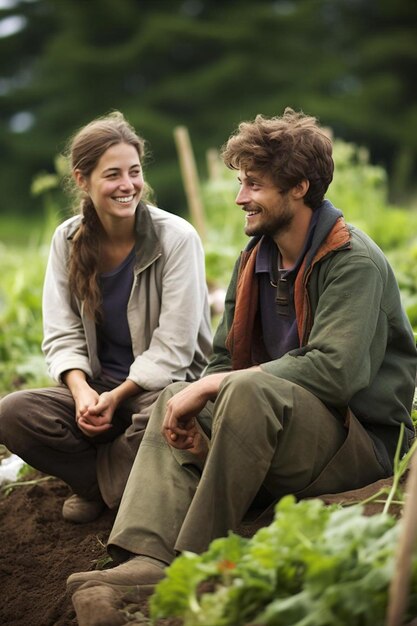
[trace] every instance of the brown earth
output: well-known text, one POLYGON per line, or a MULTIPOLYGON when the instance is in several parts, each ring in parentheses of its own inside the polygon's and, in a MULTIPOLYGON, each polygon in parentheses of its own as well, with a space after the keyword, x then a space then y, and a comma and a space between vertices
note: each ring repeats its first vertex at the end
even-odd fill
MULTIPOLYGON (((148 624, 146 595, 130 591, 116 595, 110 587, 97 598, 92 588, 75 598, 79 620, 77 620, 73 605, 65 590, 66 579, 73 572, 89 570, 102 566, 106 557, 105 545, 115 514, 109 510, 96 521, 86 525, 75 525, 64 521, 61 516, 61 510, 64 499, 70 494, 67 486, 59 480, 35 473, 29 477, 33 479, 44 478, 41 482, 30 483, 16 488, 6 496, 2 491, 0 505, 0 626, 114 626, 118 624, 141 625, 148 624)), ((364 489, 335 496, 323 496, 325 502, 341 501, 347 503, 362 500, 390 482, 380 482, 364 489)), ((249 535, 261 524, 257 523, 240 529, 242 534, 249 535)), ((367 505, 367 513, 372 514, 382 509, 380 504, 367 505)), ((178 626, 178 620, 161 620, 160 625, 178 626)))
POLYGON ((16 488, 7 496, 2 496, 0 500, 0 587, 1 591, 0 624, 10 626, 69 626, 77 623, 70 599, 66 596, 65 587, 66 578, 75 571, 94 569, 98 561, 106 556, 105 544, 115 515, 109 511, 95 522, 81 526, 65 522, 61 516, 62 503, 69 494, 67 486, 56 478, 43 482, 16 488))

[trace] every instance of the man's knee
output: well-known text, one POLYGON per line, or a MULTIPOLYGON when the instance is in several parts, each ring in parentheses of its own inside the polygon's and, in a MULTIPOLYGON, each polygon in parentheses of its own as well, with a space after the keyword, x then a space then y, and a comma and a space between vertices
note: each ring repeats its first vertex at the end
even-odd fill
POLYGON ((264 377, 269 375, 262 372, 247 370, 245 371, 232 373, 222 383, 216 402, 216 408, 221 409, 222 417, 228 421, 235 419, 242 420, 246 418, 253 419, 259 400, 261 387, 263 386, 264 377))
POLYGON ((243 402, 257 402, 262 395, 286 395, 292 384, 291 382, 274 376, 268 373, 262 371, 249 369, 232 373, 223 382, 221 388, 221 393, 227 397, 239 400, 239 405, 243 402))
MULTIPOLYGON (((191 383, 183 382, 176 382, 172 383, 162 390, 157 399, 154 405, 154 407, 161 407, 161 404, 164 408, 168 401, 176 394, 191 383)), ((154 412, 154 408, 153 409, 152 413, 154 412)))
POLYGON ((173 396, 190 383, 181 382, 177 382, 169 385, 161 392, 153 406, 146 429, 146 433, 155 430, 160 431, 165 416, 167 403, 173 396))
POLYGON ((256 381, 258 377, 259 372, 250 370, 243 370, 239 371, 233 372, 225 378, 221 385, 221 392, 225 393, 232 394, 236 392, 240 393, 241 390, 248 389, 252 389, 256 385, 256 381))
POLYGON ((274 430, 279 422, 279 429, 283 426, 284 417, 292 407, 294 390, 294 384, 286 380, 258 370, 247 370, 242 372, 236 372, 227 377, 223 383, 216 402, 215 421, 220 417, 228 423, 235 422, 243 427, 245 421, 258 423, 260 428, 268 427, 267 421, 274 430), (262 415, 263 419, 257 419, 262 415))

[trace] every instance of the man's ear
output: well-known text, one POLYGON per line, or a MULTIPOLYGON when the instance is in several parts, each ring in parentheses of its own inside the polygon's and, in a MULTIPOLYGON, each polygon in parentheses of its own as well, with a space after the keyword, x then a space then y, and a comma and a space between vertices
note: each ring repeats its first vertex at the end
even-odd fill
POLYGON ((73 172, 73 176, 76 183, 79 188, 83 191, 87 192, 88 188, 88 182, 84 175, 83 175, 79 169, 74 169, 73 172))
POLYGON ((309 182, 307 179, 303 179, 295 186, 291 189, 291 192, 294 200, 301 200, 304 198, 308 191, 309 187, 309 182))

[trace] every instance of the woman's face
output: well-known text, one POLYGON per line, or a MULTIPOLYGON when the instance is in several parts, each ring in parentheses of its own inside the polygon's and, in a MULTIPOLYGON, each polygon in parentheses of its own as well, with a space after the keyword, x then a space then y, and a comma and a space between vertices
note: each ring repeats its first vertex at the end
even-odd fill
POLYGON ((103 225, 108 225, 115 220, 125 219, 134 216, 137 205, 143 192, 144 184, 142 169, 138 154, 134 146, 124 143, 120 143, 112 146, 103 153, 96 166, 87 179, 79 172, 75 172, 77 182, 82 189, 87 192, 93 203, 99 218, 103 225))

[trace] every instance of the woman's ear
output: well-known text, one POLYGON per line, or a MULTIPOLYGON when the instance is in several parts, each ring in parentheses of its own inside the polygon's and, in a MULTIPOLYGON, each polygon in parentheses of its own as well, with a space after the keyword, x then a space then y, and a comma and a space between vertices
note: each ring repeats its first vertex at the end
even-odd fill
POLYGON ((88 190, 88 183, 86 178, 81 172, 79 169, 74 169, 73 172, 73 176, 75 181, 77 185, 82 191, 87 192, 88 190))

